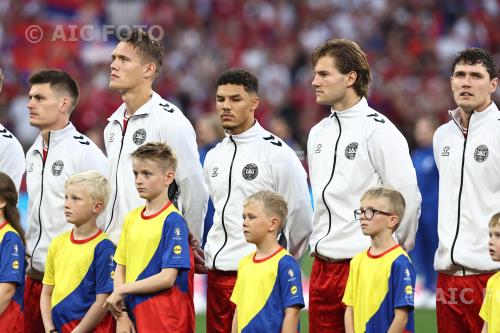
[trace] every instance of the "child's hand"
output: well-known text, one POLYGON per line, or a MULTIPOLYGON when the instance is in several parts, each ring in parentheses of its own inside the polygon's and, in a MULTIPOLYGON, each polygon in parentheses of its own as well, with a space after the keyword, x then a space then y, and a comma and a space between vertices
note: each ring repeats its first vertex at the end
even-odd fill
POLYGON ((113 316, 114 317, 116 318, 122 315, 122 311, 121 309, 124 296, 118 291, 120 290, 116 290, 108 297, 103 305, 103 308, 105 308, 109 310, 113 316))
POLYGON ((118 319, 117 318, 116 329, 116 333, 136 333, 136 331, 134 325, 126 313, 123 313, 125 314, 118 319))
POLYGON ((194 238, 191 232, 190 231, 188 238, 188 240, 192 249, 195 263, 195 273, 200 274, 206 274, 208 273, 208 269, 205 265, 205 259, 204 252, 201 248, 199 242, 195 239, 194 238))

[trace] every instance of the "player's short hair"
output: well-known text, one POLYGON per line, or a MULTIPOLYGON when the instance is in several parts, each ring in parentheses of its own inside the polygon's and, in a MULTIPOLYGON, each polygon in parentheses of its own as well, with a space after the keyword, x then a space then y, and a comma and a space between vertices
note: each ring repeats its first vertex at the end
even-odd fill
POLYGON ((0 89, 2 86, 4 81, 4 77, 3 72, 1 66, 0 69, 0 89))
POLYGON ((457 64, 461 64, 472 65, 481 64, 484 66, 490 77, 490 81, 497 77, 497 68, 494 62, 493 58, 489 52, 485 50, 480 48, 472 47, 473 48, 468 48, 458 53, 454 60, 452 64, 451 69, 452 75, 454 72, 457 64))
POLYGON ((277 192, 269 191, 260 191, 251 195, 246 198, 243 204, 244 208, 248 203, 261 203, 264 211, 267 216, 277 216, 280 222, 279 229, 281 229, 284 227, 288 213, 288 208, 287 203, 283 196, 277 192))
POLYGON ((120 40, 124 42, 130 43, 137 52, 144 60, 152 62, 157 66, 155 71, 156 75, 160 72, 162 66, 163 54, 163 48, 160 42, 157 40, 145 30, 138 28, 134 28, 126 35, 121 37, 120 40))
POLYGON ((489 224, 489 228, 493 228, 497 226, 500 226, 500 212, 499 212, 495 214, 491 217, 489 224))
POLYGON ((223 85, 229 84, 240 85, 244 88, 246 92, 258 94, 258 81, 257 77, 253 74, 245 70, 241 69, 228 69, 221 73, 217 80, 217 87, 223 85))
POLYGON ((172 169, 175 173, 178 163, 177 158, 175 153, 171 147, 164 143, 160 142, 150 142, 141 146, 131 154, 132 159, 148 160, 152 160, 156 162, 163 170, 167 170, 172 169))
POLYGON ((394 214, 398 216, 399 222, 394 228, 395 231, 402 220, 404 216, 406 206, 404 198, 400 192, 388 186, 377 186, 369 189, 363 193, 361 197, 361 201, 366 200, 372 199, 385 198, 389 205, 389 212, 394 214))
POLYGON ((28 82, 32 85, 40 84, 44 84, 48 83, 52 89, 56 90, 61 91, 69 95, 71 101, 70 114, 74 109, 78 102, 80 92, 79 91, 79 87, 77 83, 74 78, 67 73, 61 70, 53 70, 45 69, 34 73, 28 78, 28 82))
POLYGON ((337 69, 340 73, 345 75, 352 71, 357 72, 357 77, 353 87, 356 93, 360 96, 367 97, 371 77, 369 64, 366 55, 357 43, 346 39, 330 39, 316 48, 312 54, 311 59, 313 67, 316 66, 319 59, 325 56, 329 56, 335 59, 335 64, 337 69))
POLYGON ((109 188, 109 183, 105 176, 103 176, 100 172, 93 170, 82 172, 73 175, 68 178, 65 183, 65 188, 69 187, 68 186, 77 184, 80 185, 84 185, 90 188, 91 195, 93 200, 97 202, 101 202, 105 208, 108 201, 110 189, 109 188))

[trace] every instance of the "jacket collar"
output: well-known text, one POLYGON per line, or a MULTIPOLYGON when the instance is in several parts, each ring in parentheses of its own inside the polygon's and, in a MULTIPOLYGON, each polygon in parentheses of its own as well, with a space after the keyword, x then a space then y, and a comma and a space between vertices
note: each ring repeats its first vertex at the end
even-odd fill
MULTIPOLYGON (((49 147, 54 144, 62 140, 68 135, 75 134, 76 130, 74 126, 71 122, 67 122, 69 123, 63 128, 59 130, 53 131, 49 131, 49 141, 48 143, 49 147)), ((34 143, 34 150, 37 151, 41 153, 43 152, 43 139, 41 135, 42 134, 39 134, 34 143)))
POLYGON ((331 118, 335 115, 336 115, 341 118, 349 118, 358 117, 362 116, 368 107, 368 105, 367 101, 365 97, 362 97, 358 102, 349 108, 342 111, 338 111, 331 108, 331 113, 330 118, 331 118))
POLYGON ((262 132, 266 132, 257 120, 255 120, 255 122, 253 126, 246 131, 240 134, 235 135, 231 135, 225 134, 227 135, 226 139, 227 141, 230 136, 236 142, 241 143, 245 142, 250 141, 258 137, 261 137, 266 134, 262 132))
MULTIPOLYGON (((162 99, 160 95, 153 91, 152 93, 152 97, 144 104, 134 113, 133 117, 141 115, 146 115, 150 114, 153 110, 155 105, 161 103, 162 99)), ((123 119, 126 107, 126 103, 122 103, 119 107, 108 119, 109 123, 110 122, 115 120, 121 123, 123 119)))
MULTIPOLYGON (((499 111, 495 103, 492 101, 488 107, 484 110, 480 112, 474 111, 471 116, 471 122, 473 118, 474 126, 479 122, 482 122, 486 120, 490 117, 496 117, 499 115, 494 113, 499 111)), ((453 122, 462 130, 461 119, 461 115, 460 108, 456 108, 456 109, 447 111, 453 122)), ((469 130, 471 126, 471 123, 469 123, 469 130)))

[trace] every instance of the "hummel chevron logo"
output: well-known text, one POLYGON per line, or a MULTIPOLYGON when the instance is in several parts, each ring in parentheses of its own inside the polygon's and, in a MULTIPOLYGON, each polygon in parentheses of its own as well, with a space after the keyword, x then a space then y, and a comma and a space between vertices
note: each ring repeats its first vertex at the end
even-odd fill
POLYGON ((380 116, 379 115, 378 113, 375 113, 367 115, 367 117, 373 117, 373 120, 381 123, 385 123, 385 120, 383 119, 378 119, 376 118, 380 116))
POLYGON ((282 143, 278 140, 277 140, 274 135, 270 135, 269 137, 263 137, 264 140, 268 141, 270 141, 270 143, 277 146, 282 146, 282 143), (269 140, 274 140, 276 139, 276 141, 271 141, 269 140))

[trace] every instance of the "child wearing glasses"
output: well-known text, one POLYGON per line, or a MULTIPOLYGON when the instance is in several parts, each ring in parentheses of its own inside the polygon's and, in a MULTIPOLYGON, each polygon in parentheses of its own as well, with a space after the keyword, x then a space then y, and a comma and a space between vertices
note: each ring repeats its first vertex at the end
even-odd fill
POLYGON ((348 281, 343 299, 343 303, 347 306, 344 320, 347 333, 360 332, 414 332, 414 320, 413 316, 415 277, 415 271, 408 255, 394 239, 393 235, 404 215, 405 209, 405 201, 400 192, 385 186, 368 189, 361 197, 361 207, 354 211, 355 220, 359 220, 363 234, 371 237, 371 245, 369 249, 358 254, 351 261, 348 281))

